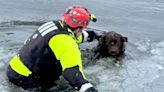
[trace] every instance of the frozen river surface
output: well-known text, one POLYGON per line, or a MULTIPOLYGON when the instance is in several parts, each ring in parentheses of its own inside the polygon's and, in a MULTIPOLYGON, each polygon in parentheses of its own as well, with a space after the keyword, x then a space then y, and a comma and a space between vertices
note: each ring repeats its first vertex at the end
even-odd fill
MULTIPOLYGON (((122 65, 118 66, 113 65, 111 58, 105 58, 99 59, 95 65, 89 65, 84 68, 85 73, 88 79, 94 83, 99 92, 164 92, 164 35, 164 0, 124 0, 120 1, 112 0, 86 0, 82 1, 74 0, 18 0, 1 0, 0 7, 0 71, 0 88, 1 92, 27 92, 22 89, 9 84, 6 79, 5 73, 8 62, 23 44, 24 40, 28 38, 38 27, 36 22, 43 21, 47 21, 59 18, 61 14, 68 5, 79 4, 89 8, 93 12, 97 15, 98 19, 98 23, 91 23, 90 27, 96 29, 99 31, 110 31, 112 30, 120 33, 128 37, 129 41, 126 47, 126 57, 122 61, 122 65)), ((82 50, 83 58, 84 63, 89 61, 86 57, 88 53, 85 53, 85 50, 96 46, 96 41, 91 43, 87 43, 80 45, 82 50)), ((70 92, 71 89, 67 88, 66 83, 64 86, 59 84, 58 89, 56 88, 53 89, 54 92, 70 92)))

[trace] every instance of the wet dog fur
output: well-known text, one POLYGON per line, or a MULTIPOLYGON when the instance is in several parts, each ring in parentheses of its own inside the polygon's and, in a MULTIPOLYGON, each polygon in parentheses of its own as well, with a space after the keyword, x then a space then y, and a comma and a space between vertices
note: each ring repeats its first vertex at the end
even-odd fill
POLYGON ((99 40, 97 45, 93 50, 94 54, 93 54, 91 59, 93 60, 91 61, 95 61, 95 59, 97 59, 107 57, 112 57, 116 59, 115 62, 116 64, 117 62, 120 58, 121 58, 125 56, 124 51, 125 53, 125 46, 128 41, 128 38, 123 36, 120 34, 113 31, 109 31, 111 32, 107 32, 103 33, 102 37, 99 40))

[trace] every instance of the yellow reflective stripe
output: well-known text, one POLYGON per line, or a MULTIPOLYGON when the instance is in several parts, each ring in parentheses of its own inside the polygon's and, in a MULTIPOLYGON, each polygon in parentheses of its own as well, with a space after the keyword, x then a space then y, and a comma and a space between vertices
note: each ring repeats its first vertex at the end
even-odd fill
POLYGON ((79 65, 79 69, 84 79, 87 80, 87 79, 83 71, 83 66, 81 65, 83 64, 79 65))
POLYGON ((71 34, 69 34, 75 41, 76 39, 76 37, 71 29, 68 28, 68 32, 71 34))
POLYGON ((11 60, 9 64, 10 64, 11 68, 18 73, 27 77, 28 76, 33 73, 21 62, 21 61, 17 55, 15 56, 14 56, 12 60, 11 60))
POLYGON ((77 43, 79 44, 82 43, 83 39, 83 36, 81 34, 77 39, 71 29, 68 28, 68 32, 70 32, 70 34, 69 34, 76 42, 77 43))
POLYGON ((66 34, 59 34, 55 36, 50 39, 49 44, 50 47, 54 53, 57 59, 60 60, 61 65, 62 67, 62 71, 63 71, 68 68, 75 67, 73 66, 77 66, 81 67, 79 69, 83 76, 85 78, 82 67, 81 55, 80 51, 78 47, 78 45, 74 39, 68 35, 66 34))
POLYGON ((62 27, 64 27, 63 23, 61 23, 63 22, 59 20, 58 22, 59 22, 62 27))
POLYGON ((81 34, 77 39, 77 43, 79 44, 83 42, 83 36, 81 34))

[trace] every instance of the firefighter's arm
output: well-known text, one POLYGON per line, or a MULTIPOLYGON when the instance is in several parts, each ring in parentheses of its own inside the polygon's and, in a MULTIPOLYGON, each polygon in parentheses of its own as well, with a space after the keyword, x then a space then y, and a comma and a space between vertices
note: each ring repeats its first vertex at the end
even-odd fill
POLYGON ((85 79, 84 78, 81 72, 80 71, 79 66, 74 66, 76 67, 72 67, 64 70, 63 75, 65 79, 69 81, 70 85, 76 89, 77 90, 79 90, 79 92, 99 92, 93 87, 94 86, 85 79))
POLYGON ((79 92, 86 92, 92 88, 93 88, 93 85, 87 81, 87 80, 83 72, 81 57, 81 54, 77 44, 76 41, 71 38, 71 37, 64 34, 59 35, 55 36, 51 41, 50 39, 50 46, 52 49, 54 53, 58 60, 60 60, 61 65, 62 67, 63 73, 63 77, 68 81, 71 86, 77 90, 79 90, 79 92), (54 45, 51 45, 52 44, 54 45))
POLYGON ((91 42, 95 39, 98 40, 101 38, 101 34, 100 36, 97 32, 88 30, 86 31, 87 30, 83 30, 82 33, 83 34, 78 37, 78 43, 91 42))

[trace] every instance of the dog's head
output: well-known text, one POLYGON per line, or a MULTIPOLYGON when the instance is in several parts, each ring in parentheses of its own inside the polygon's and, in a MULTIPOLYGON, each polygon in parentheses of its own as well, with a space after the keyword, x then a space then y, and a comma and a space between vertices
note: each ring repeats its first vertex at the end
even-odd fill
POLYGON ((102 57, 115 56, 113 57, 123 55, 125 51, 125 44, 128 40, 128 39, 127 37, 123 37, 122 35, 117 33, 113 31, 109 32, 103 33, 105 34, 101 37, 95 50, 96 53, 100 53, 100 54, 102 57))

